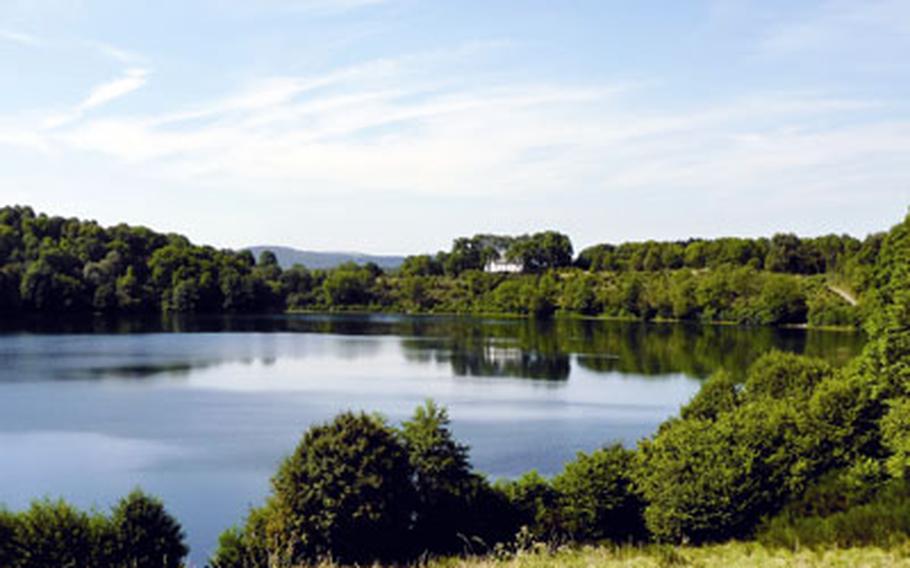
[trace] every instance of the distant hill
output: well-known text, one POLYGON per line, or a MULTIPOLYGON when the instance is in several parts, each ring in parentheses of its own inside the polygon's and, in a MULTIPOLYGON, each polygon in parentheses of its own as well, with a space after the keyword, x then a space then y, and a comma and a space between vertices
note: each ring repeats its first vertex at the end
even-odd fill
POLYGON ((332 268, 347 262, 354 262, 360 264, 372 262, 384 269, 397 269, 402 263, 405 257, 388 255, 372 255, 354 252, 321 252, 300 250, 289 247, 261 245, 257 246, 247 247, 257 258, 262 251, 269 250, 275 254, 279 263, 284 269, 296 264, 300 264, 312 269, 323 269, 332 268))

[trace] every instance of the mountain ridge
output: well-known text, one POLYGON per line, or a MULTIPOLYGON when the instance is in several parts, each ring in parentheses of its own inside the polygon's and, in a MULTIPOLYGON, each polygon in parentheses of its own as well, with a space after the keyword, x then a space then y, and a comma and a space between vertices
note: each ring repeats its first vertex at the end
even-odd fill
POLYGON ((315 251, 299 249, 293 247, 276 245, 256 245, 244 248, 253 253, 257 257, 264 251, 268 250, 273 252, 282 268, 288 268, 296 264, 300 264, 312 269, 325 269, 332 268, 347 262, 354 262, 358 264, 364 264, 372 262, 384 269, 397 269, 405 259, 404 255, 379 255, 350 251, 315 251))

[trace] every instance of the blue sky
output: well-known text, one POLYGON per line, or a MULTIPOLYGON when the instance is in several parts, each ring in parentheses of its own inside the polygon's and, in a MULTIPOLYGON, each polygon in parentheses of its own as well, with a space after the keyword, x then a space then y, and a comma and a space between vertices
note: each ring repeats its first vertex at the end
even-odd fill
POLYGON ((138 2, 75 0, 1 0, 0 17, 0 203, 26 203, 46 212, 94 218, 105 225, 123 221, 186 234, 196 241, 230 248, 269 242, 313 249, 409 253, 447 248, 452 238, 477 232, 518 233, 554 227, 571 235, 577 248, 598 242, 728 235, 756 236, 788 229, 806 235, 845 231, 861 236, 899 221, 910 204, 910 6, 908 0, 818 1, 638 1, 218 0, 138 2))

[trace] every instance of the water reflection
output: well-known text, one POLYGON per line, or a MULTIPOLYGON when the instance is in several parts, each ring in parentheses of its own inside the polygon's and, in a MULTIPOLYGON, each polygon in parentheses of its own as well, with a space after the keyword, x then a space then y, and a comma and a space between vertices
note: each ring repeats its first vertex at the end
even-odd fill
MULTIPOLYGON (((62 356, 67 368, 61 368, 54 378, 141 378, 162 375, 179 378, 194 370, 231 363, 274 362, 281 358, 303 357, 311 354, 292 334, 347 335, 349 340, 333 344, 333 356, 350 360, 373 355, 378 346, 369 336, 393 336, 399 341, 404 359, 414 364, 447 365, 454 376, 481 377, 508 377, 559 382, 569 380, 573 357, 579 367, 598 373, 616 372, 644 376, 658 376, 679 373, 702 379, 721 368, 740 376, 757 357, 773 348, 825 358, 840 366, 860 351, 865 338, 859 333, 840 333, 759 327, 712 326, 564 319, 541 322, 521 319, 340 315, 311 314, 243 317, 156 317, 109 320, 104 318, 7 321, 0 327, 8 336, 0 345, 0 363, 8 369, 16 368, 16 358, 62 356), (109 353, 94 353, 90 345, 99 333, 123 337, 109 353), (38 352, 28 343, 34 333, 45 337, 38 352), (199 340, 210 333, 224 334, 218 342, 199 340), (185 334, 178 342, 171 333, 185 334), (153 344, 166 342, 167 350, 153 344), (49 334, 57 340, 46 341, 49 334)), ((0 380, 17 380, 11 373, 1 373, 0 380)))

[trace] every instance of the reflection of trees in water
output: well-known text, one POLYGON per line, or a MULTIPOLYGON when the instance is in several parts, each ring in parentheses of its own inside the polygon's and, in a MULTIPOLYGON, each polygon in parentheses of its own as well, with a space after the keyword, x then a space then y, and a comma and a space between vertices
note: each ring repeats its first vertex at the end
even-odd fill
POLYGON ((578 365, 594 372, 619 372, 644 375, 663 375, 677 373, 703 378, 721 368, 740 375, 760 355, 772 349, 783 350, 823 357, 835 363, 843 363, 858 352, 863 342, 862 335, 825 332, 809 332, 759 327, 712 326, 610 322, 591 320, 559 320, 548 322, 518 320, 506 325, 490 325, 482 320, 468 320, 447 325, 448 334, 430 340, 420 337, 402 340, 406 356, 414 360, 428 360, 451 363, 455 374, 494 376, 512 376, 561 380, 569 378, 569 354, 575 354, 578 365))
POLYGON ((527 320, 487 320, 468 318, 447 318, 443 321, 414 321, 408 333, 403 333, 402 346, 406 359, 413 361, 429 361, 451 365, 453 373, 458 376, 511 377, 558 381, 567 380, 570 372, 570 358, 568 352, 559 348, 557 335, 553 333, 549 323, 537 323, 527 320))
MULTIPOLYGON (((567 319, 540 321, 521 319, 487 319, 455 316, 439 317, 366 315, 304 314, 306 315, 151 317, 110 319, 98 318, 10 321, 0 324, 5 331, 26 330, 44 333, 245 332, 307 333, 352 336, 383 335, 400 337, 404 356, 411 361, 450 365, 454 374, 462 376, 513 377, 565 381, 570 373, 570 357, 574 354, 580 367, 597 372, 617 372, 651 375, 681 373, 703 379, 721 367, 739 375, 760 355, 774 348, 821 357, 840 365, 859 352, 864 339, 861 334, 751 327, 685 324, 663 324, 567 319)), ((348 345, 352 357, 378 347, 374 344, 356 342, 348 345)))

